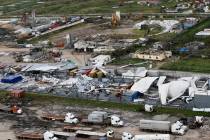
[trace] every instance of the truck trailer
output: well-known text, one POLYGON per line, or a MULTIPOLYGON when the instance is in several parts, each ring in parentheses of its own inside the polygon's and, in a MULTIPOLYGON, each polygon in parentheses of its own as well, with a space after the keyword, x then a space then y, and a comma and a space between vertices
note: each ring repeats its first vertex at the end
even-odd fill
POLYGON ((140 129, 149 131, 153 131, 166 132, 170 132, 171 124, 171 122, 169 121, 164 121, 148 120, 140 120, 140 129))
POLYGON ((179 121, 175 122, 176 123, 172 123, 169 121, 165 121, 149 120, 140 120, 140 129, 143 130, 148 131, 159 132, 170 133, 178 135, 184 135, 188 128, 186 127, 188 126, 183 125, 183 123, 179 121))
POLYGON ((149 134, 151 135, 147 134, 149 135, 136 135, 134 136, 134 140, 170 140, 170 135, 168 134, 149 134))
POLYGON ((89 114, 87 119, 82 119, 82 123, 89 124, 94 124, 107 125, 111 125, 116 127, 120 127, 124 125, 124 123, 119 116, 115 115, 108 116, 108 113, 103 111, 93 111, 93 112, 89 114))

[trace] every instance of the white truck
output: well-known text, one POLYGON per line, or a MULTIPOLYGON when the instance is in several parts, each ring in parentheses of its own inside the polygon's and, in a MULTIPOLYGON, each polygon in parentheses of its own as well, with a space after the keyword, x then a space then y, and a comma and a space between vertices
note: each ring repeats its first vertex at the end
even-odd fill
POLYGON ((51 133, 53 132, 47 131, 42 135, 44 136, 44 140, 58 140, 58 138, 53 135, 55 134, 51 133))
POLYGON ((65 116, 65 118, 64 122, 72 124, 76 124, 79 123, 79 119, 72 113, 68 112, 65 116))
POLYGON ((116 127, 123 126, 124 124, 124 123, 121 119, 121 118, 116 115, 108 116, 108 113, 103 111, 93 111, 93 112, 89 114, 87 119, 82 119, 82 123, 91 124, 99 124, 108 125, 112 124, 111 125, 116 127))
POLYGON ((143 130, 147 131, 162 132, 170 133, 178 135, 184 135, 188 128, 188 127, 184 125, 180 121, 174 122, 176 123, 172 123, 169 121, 165 121, 149 120, 140 120, 140 129, 143 130))

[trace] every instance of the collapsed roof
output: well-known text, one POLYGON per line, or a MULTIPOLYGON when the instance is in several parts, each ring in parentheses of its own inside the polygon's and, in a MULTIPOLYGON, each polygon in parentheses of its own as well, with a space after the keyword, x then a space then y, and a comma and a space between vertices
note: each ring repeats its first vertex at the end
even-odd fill
POLYGON ((190 87, 190 83, 189 81, 179 80, 177 81, 173 81, 169 83, 159 85, 159 94, 160 100, 163 105, 167 105, 166 104, 171 102, 175 100, 184 94, 186 90, 190 87))
POLYGON ((49 72, 57 70, 62 70, 60 71, 65 70, 75 69, 77 67, 74 63, 68 62, 60 62, 62 63, 48 64, 30 64, 26 66, 26 67, 22 69, 22 72, 24 72, 36 71, 49 72))
POLYGON ((132 91, 140 91, 138 92, 143 93, 147 92, 150 87, 157 78, 158 80, 158 77, 145 77, 143 78, 137 82, 135 83, 134 84, 131 88, 132 91))

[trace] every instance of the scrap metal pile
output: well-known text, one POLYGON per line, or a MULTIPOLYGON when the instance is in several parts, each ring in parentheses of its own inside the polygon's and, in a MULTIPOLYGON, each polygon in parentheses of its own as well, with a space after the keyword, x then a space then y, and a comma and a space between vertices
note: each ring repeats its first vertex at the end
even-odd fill
POLYGON ((55 50, 54 48, 54 50, 45 48, 41 46, 36 46, 38 47, 35 47, 29 50, 31 51, 27 53, 27 52, 24 53, 20 52, 22 53, 17 53, 13 55, 13 56, 17 63, 18 62, 28 62, 26 63, 33 62, 54 62, 59 61, 61 60, 61 56, 62 54, 59 50, 55 50))
POLYGON ((200 101, 195 98, 202 98, 201 96, 207 95, 209 91, 209 79, 204 79, 197 77, 191 77, 171 78, 164 76, 157 75, 149 76, 148 71, 144 68, 139 68, 135 71, 127 70, 129 71, 122 70, 120 76, 115 74, 114 69, 107 69, 103 67, 90 66, 78 68, 74 63, 67 61, 53 63, 31 64, 17 66, 11 65, 1 65, 1 71, 0 79, 1 77, 0 89, 4 90, 21 89, 29 92, 46 93, 62 96, 74 97, 86 99, 91 99, 112 101, 119 102, 129 102, 131 103, 136 102, 144 104, 160 105, 173 105, 174 102, 176 106, 187 106, 188 103, 190 108, 194 108, 195 111, 203 108, 209 108, 208 103, 204 105, 198 102, 197 105, 194 101, 192 107, 191 100, 200 101))

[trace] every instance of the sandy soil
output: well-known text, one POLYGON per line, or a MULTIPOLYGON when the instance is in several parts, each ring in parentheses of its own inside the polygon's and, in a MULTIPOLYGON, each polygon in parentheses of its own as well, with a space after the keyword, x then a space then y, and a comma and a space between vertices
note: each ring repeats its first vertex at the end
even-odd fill
MULTIPOLYGON (((11 48, 4 46, 0 45, 0 63, 13 64, 26 64, 24 63, 16 63, 12 55, 13 53, 20 52, 29 52, 29 48, 11 48)), ((63 49, 65 50, 61 50, 63 55, 62 54, 62 58, 70 60, 77 64, 79 66, 85 66, 85 65, 87 62, 91 57, 92 56, 88 54, 76 53, 72 53, 74 52, 70 49, 63 49)))
POLYGON ((0 52, 9 52, 7 53, 11 52, 9 53, 16 52, 25 52, 31 50, 28 48, 12 48, 5 46, 1 44, 0 45, 0 52))

